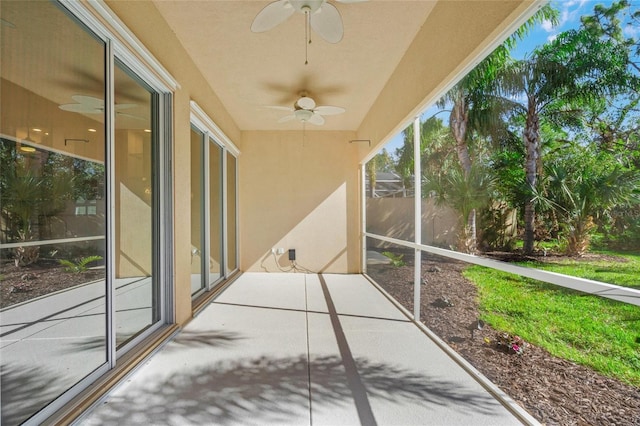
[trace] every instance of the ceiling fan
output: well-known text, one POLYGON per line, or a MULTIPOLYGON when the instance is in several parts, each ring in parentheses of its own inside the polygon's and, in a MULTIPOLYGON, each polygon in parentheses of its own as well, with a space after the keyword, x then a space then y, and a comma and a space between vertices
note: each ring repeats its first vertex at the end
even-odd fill
POLYGON ((295 102, 293 107, 273 106, 272 108, 291 112, 293 113, 279 119, 278 122, 281 123, 297 119, 304 124, 309 123, 320 126, 324 124, 325 122, 324 116, 341 114, 345 112, 345 109, 337 106, 317 106, 315 101, 310 97, 303 93, 299 99, 295 102))
MULTIPOLYGON (((63 104, 58 106, 61 110, 86 114, 102 114, 104 111, 104 102, 102 99, 90 96, 82 95, 74 95, 71 97, 76 103, 63 104)), ((143 120, 143 118, 129 114, 122 113, 121 110, 134 108, 138 105, 135 104, 115 104, 115 110, 116 114, 140 120, 143 120)))
MULTIPOLYGON (((251 26, 251 31, 258 33, 267 31, 286 21, 290 16, 297 12, 305 15, 307 23, 307 31, 309 26, 325 40, 330 43, 337 43, 343 38, 343 25, 341 16, 337 8, 325 0, 277 0, 267 5, 255 18, 251 26)), ((335 0, 342 3, 356 3, 368 0, 335 0)))

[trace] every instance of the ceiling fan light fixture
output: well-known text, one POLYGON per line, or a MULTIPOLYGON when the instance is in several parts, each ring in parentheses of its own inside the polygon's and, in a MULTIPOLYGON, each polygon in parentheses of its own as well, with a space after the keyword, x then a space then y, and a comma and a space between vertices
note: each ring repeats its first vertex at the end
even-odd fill
POLYGON ((305 122, 309 120, 313 115, 313 111, 308 110, 304 109, 299 109, 294 112, 295 117, 299 120, 303 122, 305 122))
POLYGON ((28 153, 31 153, 36 152, 36 148, 35 148, 31 146, 25 145, 21 145, 20 147, 20 151, 28 153))

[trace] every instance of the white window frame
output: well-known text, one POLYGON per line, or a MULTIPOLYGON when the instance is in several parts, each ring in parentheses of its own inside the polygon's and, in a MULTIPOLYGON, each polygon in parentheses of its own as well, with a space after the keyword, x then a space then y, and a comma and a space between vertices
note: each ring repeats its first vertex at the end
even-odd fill
MULTIPOLYGON (((206 286, 206 290, 210 290, 223 280, 228 278, 231 274, 237 271, 239 267, 239 259, 238 222, 239 215, 238 208, 238 158, 240 154, 240 150, 231 140, 215 123, 193 99, 190 103, 190 116, 191 126, 196 129, 204 135, 205 141, 203 156, 204 160, 209 158, 209 143, 216 143, 222 150, 222 179, 221 183, 222 199, 222 223, 221 238, 222 250, 221 267, 222 271, 220 279, 206 286), (236 204, 235 212, 236 234, 236 247, 235 251, 236 263, 236 267, 233 271, 228 270, 228 238, 227 221, 229 211, 228 206, 227 171, 227 154, 231 154, 236 160, 236 204)), ((209 172, 208 167, 204 167, 204 175, 203 188, 204 198, 203 203, 208 206, 209 182, 209 172)), ((205 248, 208 256, 210 247, 208 237, 205 240, 205 248)), ((209 235, 209 221, 206 219, 204 232, 209 235)))

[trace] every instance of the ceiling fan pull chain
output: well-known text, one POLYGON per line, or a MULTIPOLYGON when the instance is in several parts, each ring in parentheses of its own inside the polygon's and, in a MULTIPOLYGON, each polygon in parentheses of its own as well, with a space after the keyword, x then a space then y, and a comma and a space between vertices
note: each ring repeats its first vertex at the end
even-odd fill
POLYGON ((303 125, 302 140, 302 145, 303 149, 305 147, 306 137, 306 122, 303 121, 303 125))
POLYGON ((308 46, 311 42, 309 27, 310 27, 310 15, 309 10, 305 10, 305 65, 308 65, 308 46))

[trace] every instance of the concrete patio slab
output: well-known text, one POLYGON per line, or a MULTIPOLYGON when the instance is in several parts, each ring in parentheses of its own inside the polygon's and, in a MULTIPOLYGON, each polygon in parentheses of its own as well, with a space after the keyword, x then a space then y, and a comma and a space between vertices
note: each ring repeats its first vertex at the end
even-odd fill
POLYGON ((175 425, 306 425, 504 425, 522 423, 430 339, 361 275, 244 274, 186 326, 184 330, 112 392, 104 402, 80 419, 80 425, 152 424, 175 425))
POLYGON ((121 425, 125 418, 128 425, 204 425, 213 424, 236 425, 290 425, 309 424, 308 372, 305 312, 214 303, 193 320, 183 332, 170 342, 121 386, 110 395, 109 399, 80 424, 89 425, 121 425))
POLYGON ((246 273, 241 276, 216 299, 216 302, 223 303, 297 310, 306 311, 305 282, 305 274, 271 273, 267 274, 261 273, 246 273))

